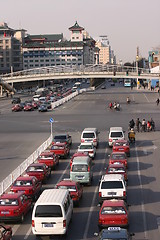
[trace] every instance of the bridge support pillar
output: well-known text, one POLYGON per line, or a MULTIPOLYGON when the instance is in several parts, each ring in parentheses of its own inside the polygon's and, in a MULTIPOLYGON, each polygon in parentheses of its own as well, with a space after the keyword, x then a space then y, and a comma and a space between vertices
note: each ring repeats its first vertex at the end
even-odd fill
POLYGON ((3 88, 4 87, 0 86, 0 94, 2 97, 3 93, 3 88))

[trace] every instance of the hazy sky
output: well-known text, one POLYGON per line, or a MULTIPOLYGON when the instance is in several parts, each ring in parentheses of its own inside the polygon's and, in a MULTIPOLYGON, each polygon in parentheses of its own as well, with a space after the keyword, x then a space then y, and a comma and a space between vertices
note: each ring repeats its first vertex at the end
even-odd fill
POLYGON ((155 47, 160 46, 160 0, 84 0, 0 0, 0 22, 7 22, 10 27, 15 29, 22 28, 26 29, 28 34, 46 34, 63 33, 65 38, 69 39, 70 35, 68 28, 74 24, 77 19, 79 25, 85 28, 93 38, 102 35, 107 35, 111 46, 117 56, 117 60, 122 59, 123 62, 130 61, 134 61, 136 57, 136 48, 139 46, 141 56, 148 58, 148 51, 153 49, 155 47))

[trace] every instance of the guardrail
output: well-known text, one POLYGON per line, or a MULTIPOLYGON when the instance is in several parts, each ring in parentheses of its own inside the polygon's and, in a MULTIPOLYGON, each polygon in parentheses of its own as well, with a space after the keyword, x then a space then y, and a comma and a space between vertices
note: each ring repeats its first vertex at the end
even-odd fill
MULTIPOLYGON (((4 193, 13 183, 17 178, 18 177, 25 172, 25 171, 29 165, 35 162, 38 157, 43 151, 47 149, 47 147, 51 144, 52 140, 52 133, 49 138, 36 150, 23 162, 8 176, 1 182, 0 183, 0 195, 4 193)), ((53 109, 59 106, 68 101, 79 94, 87 91, 87 89, 83 89, 80 90, 75 92, 62 99, 57 101, 58 102, 52 103, 52 107, 53 109)), ((88 89, 89 90, 94 90, 94 86, 93 88, 88 89)))

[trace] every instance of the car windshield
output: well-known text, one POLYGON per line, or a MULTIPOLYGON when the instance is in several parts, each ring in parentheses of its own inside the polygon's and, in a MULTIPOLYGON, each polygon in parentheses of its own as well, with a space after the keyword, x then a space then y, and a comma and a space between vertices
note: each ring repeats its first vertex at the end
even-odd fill
POLYGON ((80 145, 80 149, 92 149, 92 145, 80 145))
POLYGON ((128 145, 127 142, 115 142, 114 146, 127 146, 128 145))
POLYGON ((70 191, 76 191, 76 186, 62 185, 56 187, 59 189, 68 189, 70 191))
POLYGON ((83 133, 83 138, 94 138, 95 137, 94 133, 83 133))
POLYGON ((120 137, 118 138, 122 137, 123 137, 123 136, 122 132, 111 132, 111 136, 112 138, 116 137, 120 137))
POLYGON ((109 214, 126 214, 126 212, 124 208, 120 206, 112 206, 110 207, 104 207, 101 212, 102 215, 109 214))
POLYGON ((123 188, 123 184, 122 181, 103 181, 101 187, 101 189, 119 189, 123 188))
POLYGON ((88 170, 87 165, 81 164, 74 164, 76 165, 72 165, 72 172, 87 172, 87 168, 88 170))
POLYGON ((112 160, 122 160, 126 158, 125 155, 126 154, 112 154, 111 157, 112 160))
POLYGON ((119 167, 113 168, 115 167, 110 167, 108 170, 109 173, 118 173, 119 172, 124 173, 125 171, 123 167, 119 167))
POLYGON ((54 145, 50 148, 53 150, 63 150, 64 148, 64 146, 60 146, 54 145))
POLYGON ((44 171, 43 167, 39 166, 30 166, 32 167, 28 167, 27 172, 32 172, 33 171, 40 172, 44 171))
POLYGON ((15 181, 13 185, 16 186, 31 186, 32 185, 32 181, 28 180, 19 180, 15 181))
POLYGON ((49 159, 47 160, 52 159, 53 159, 53 156, 49 155, 41 155, 37 158, 42 159, 47 159, 45 160, 49 159))
POLYGON ((5 198, 7 199, 0 199, 0 206, 14 206, 12 205, 17 206, 18 204, 18 200, 16 199, 9 199, 5 198))
POLYGON ((58 205, 40 205, 36 207, 35 213, 35 217, 62 217, 62 211, 60 206, 58 205))

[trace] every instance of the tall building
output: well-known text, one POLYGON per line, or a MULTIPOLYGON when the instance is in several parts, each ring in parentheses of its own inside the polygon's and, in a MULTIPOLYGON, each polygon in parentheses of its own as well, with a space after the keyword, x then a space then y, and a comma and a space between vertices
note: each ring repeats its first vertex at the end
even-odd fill
POLYGON ((63 38, 63 34, 29 35, 25 38, 25 42, 23 46, 23 68, 26 69, 42 67, 62 65, 72 66, 73 65, 78 65, 95 64, 97 55, 95 53, 96 50, 95 45, 95 40, 88 35, 80 25, 76 22, 73 26, 69 27, 71 34, 70 40, 68 41, 63 38))
POLYGON ((22 47, 23 41, 25 35, 25 31, 24 29, 16 30, 8 27, 7 23, 0 23, 0 73, 8 73, 12 71, 18 71, 23 69, 22 47))

